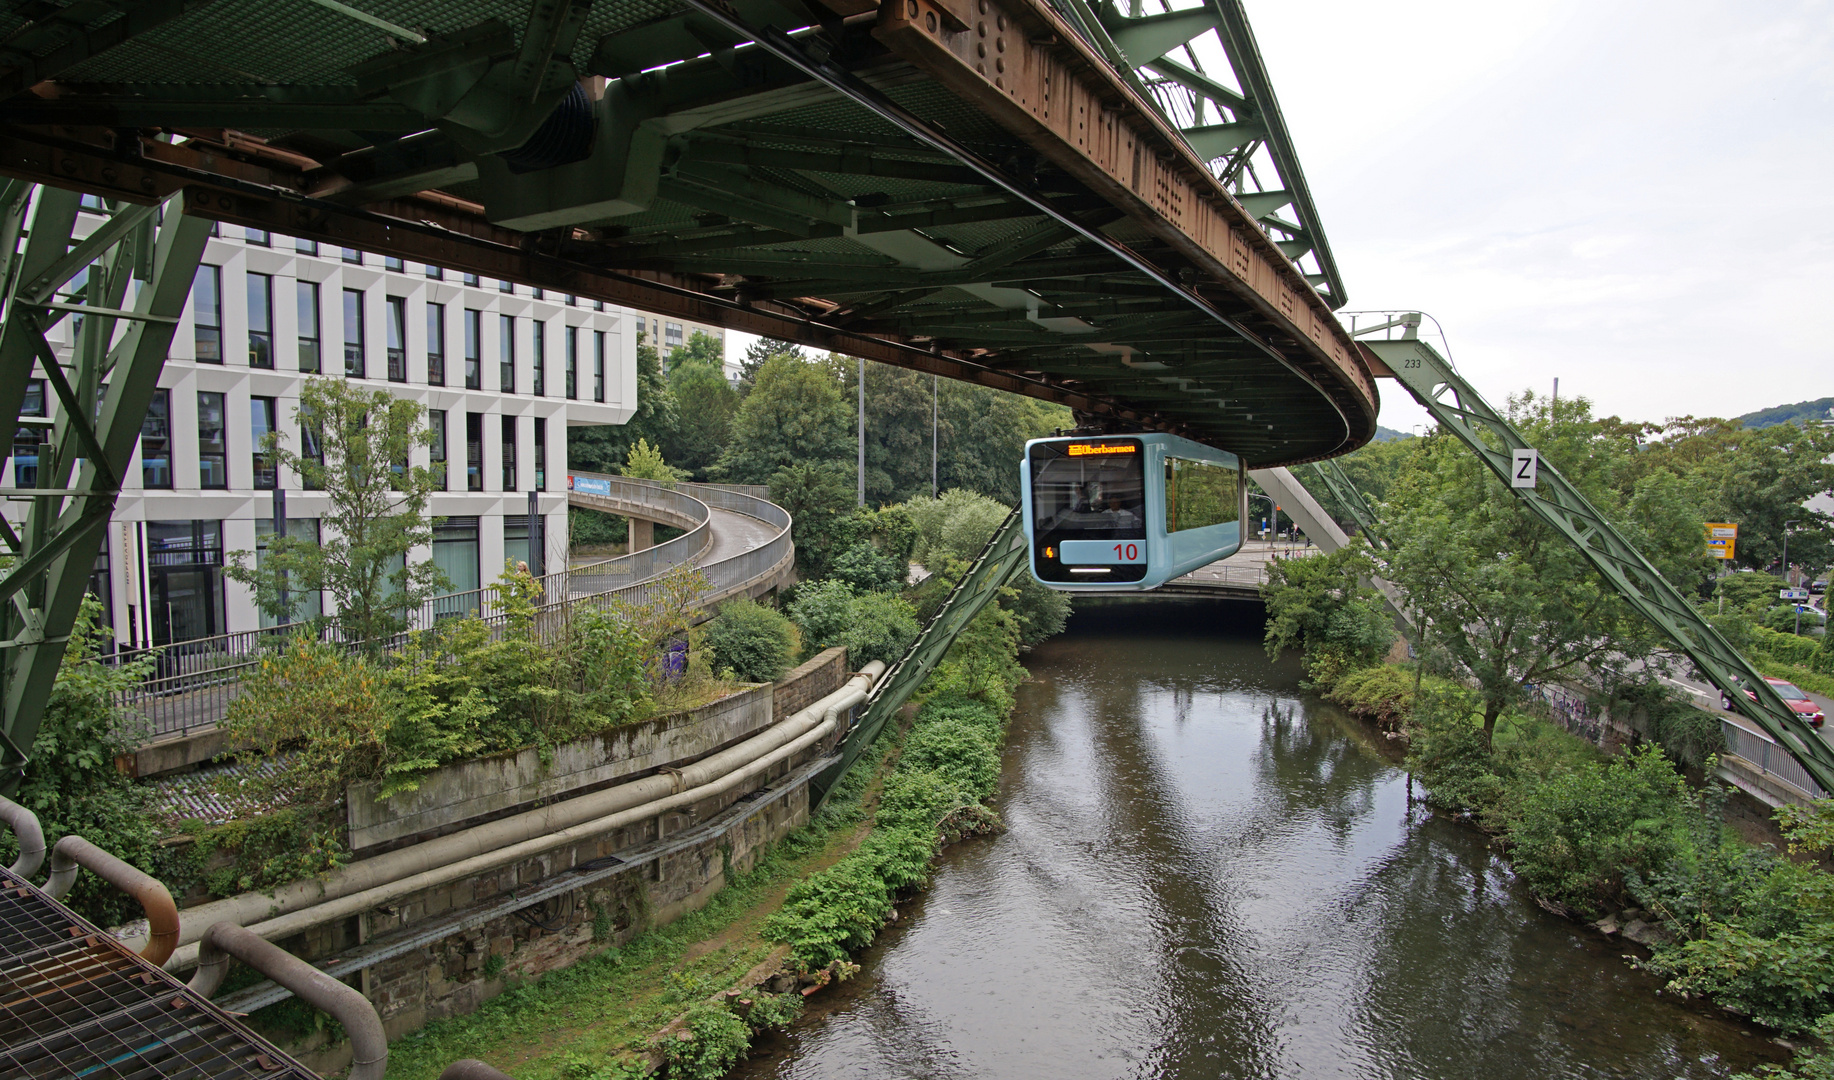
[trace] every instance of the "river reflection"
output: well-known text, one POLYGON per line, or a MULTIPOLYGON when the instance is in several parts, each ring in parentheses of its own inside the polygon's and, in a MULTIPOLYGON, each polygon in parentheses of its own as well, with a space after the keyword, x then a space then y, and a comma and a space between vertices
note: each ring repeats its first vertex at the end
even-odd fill
POLYGON ((1222 1077, 1722 1077, 1778 1056, 1758 1032, 1662 997, 1605 942, 1535 908, 1477 834, 1408 805, 1405 776, 1370 747, 1365 732, 1301 691, 1295 662, 1269 663, 1241 607, 1158 600, 1081 606, 1068 633, 1034 651, 1009 737, 999 808, 1009 828, 996 838, 951 848, 930 889, 865 957, 863 974, 815 1006, 803 1024, 740 1070, 741 1077, 1159 1077, 1206 1080, 1222 1077))

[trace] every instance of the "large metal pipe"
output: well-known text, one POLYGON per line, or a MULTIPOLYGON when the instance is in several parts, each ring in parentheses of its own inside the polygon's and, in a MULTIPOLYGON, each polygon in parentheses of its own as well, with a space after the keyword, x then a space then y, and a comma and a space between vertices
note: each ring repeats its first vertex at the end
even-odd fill
POLYGON ((43 862, 46 850, 43 832, 39 822, 31 811, 4 797, 0 797, 0 820, 10 827, 19 848, 18 857, 9 869, 14 874, 22 878, 28 878, 35 873, 43 862))
MULTIPOLYGON (((206 917, 243 924, 266 938, 283 938, 337 918, 365 911, 405 895, 479 873, 719 795, 808 748, 836 729, 835 704, 861 700, 886 667, 875 661, 849 680, 848 684, 758 735, 675 772, 649 777, 346 866, 317 883, 295 883, 271 894, 253 893, 190 909, 191 926, 206 917), (301 904, 302 885, 318 885, 318 895, 301 904)), ((195 961, 196 950, 186 944, 167 966, 180 971, 195 961)))
POLYGON ((140 955, 154 965, 164 964, 177 946, 180 932, 180 921, 174 900, 165 886, 156 879, 79 836, 71 835, 61 838, 52 850, 49 878, 44 891, 54 899, 61 899, 72 887, 80 868, 88 869, 135 899, 145 911, 149 925, 149 940, 140 955))
POLYGON ((216 923, 206 930, 200 942, 200 964, 188 987, 206 998, 212 997, 224 981, 232 958, 240 960, 338 1021, 350 1039, 354 1056, 348 1080, 383 1080, 388 1054, 387 1041, 383 1026, 371 1003, 358 991, 246 929, 229 923, 216 923))

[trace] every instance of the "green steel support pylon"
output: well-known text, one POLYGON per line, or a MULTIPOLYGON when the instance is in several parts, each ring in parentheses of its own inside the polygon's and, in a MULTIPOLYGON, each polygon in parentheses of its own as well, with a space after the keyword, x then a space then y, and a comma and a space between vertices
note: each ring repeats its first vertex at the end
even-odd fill
MULTIPOLYGON (((1590 563, 1631 605, 1665 633, 1728 698, 1803 765, 1825 793, 1834 793, 1834 749, 1787 705, 1769 684, 1621 534, 1544 458, 1539 461, 1536 487, 1510 488, 1533 512, 1578 547, 1590 563)), ((1511 480, 1513 449, 1532 449, 1517 430, 1485 402, 1428 343, 1410 335, 1403 339, 1362 341, 1444 428, 1465 443, 1507 486, 1511 480)))
POLYGON ((887 721, 903 706, 943 658, 956 638, 1027 562, 1022 514, 1016 508, 994 533, 915 642, 876 685, 857 724, 849 734, 843 746, 841 761, 816 777, 815 784, 822 800, 838 779, 876 739, 887 721))
POLYGON ((1358 528, 1359 532, 1375 547, 1388 547, 1387 541, 1378 530, 1379 518, 1349 477, 1333 459, 1311 463, 1310 467, 1313 474, 1358 528))
MULTIPOLYGON (((10 184, 0 189, 0 271, 4 274, 5 306, 0 325, 0 432, 47 423, 21 414, 29 380, 40 380, 58 408, 39 458, 34 486, 8 492, 32 498, 25 527, 18 533, 0 523, 0 543, 9 562, 0 584, 0 791, 11 795, 23 772, 111 515, 212 224, 209 220, 187 215, 178 196, 167 202, 163 224, 156 224, 157 207, 120 204, 87 237, 76 238, 80 194, 45 186, 30 192, 10 184), (72 349, 60 357, 45 332, 64 318, 78 319, 72 349), (30 200, 30 226, 22 249, 17 245, 30 200), (130 280, 144 283, 130 299, 130 280), (66 289, 72 280, 86 274, 79 288, 66 289)), ((11 439, 0 442, 0 468, 12 452, 11 439)))

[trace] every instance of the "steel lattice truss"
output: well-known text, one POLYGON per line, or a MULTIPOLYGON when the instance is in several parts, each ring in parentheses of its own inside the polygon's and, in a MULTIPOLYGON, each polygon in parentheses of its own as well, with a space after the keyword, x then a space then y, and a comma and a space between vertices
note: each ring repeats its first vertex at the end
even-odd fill
POLYGON ((858 722, 845 740, 841 760, 815 780, 822 797, 865 750, 871 746, 885 726, 940 663, 959 634, 1027 564, 1027 552, 1021 511, 1015 509, 999 526, 912 645, 876 685, 858 722))
MULTIPOLYGON (((1693 661, 1698 670, 1799 762, 1825 791, 1834 792, 1834 749, 1798 716, 1741 654, 1726 641, 1660 573, 1547 459, 1540 459, 1536 488, 1509 488, 1524 504, 1577 548, 1600 575, 1693 661)), ((1418 315, 1385 325, 1407 325, 1407 338, 1363 342, 1444 428, 1470 448, 1505 485, 1510 484, 1511 450, 1531 448, 1518 431, 1482 399, 1430 345, 1412 336, 1418 315)))

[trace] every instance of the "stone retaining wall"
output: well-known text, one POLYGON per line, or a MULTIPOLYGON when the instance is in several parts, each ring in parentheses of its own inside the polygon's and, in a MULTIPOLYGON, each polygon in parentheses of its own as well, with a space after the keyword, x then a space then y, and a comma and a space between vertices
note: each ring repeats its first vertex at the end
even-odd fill
POLYGON ((370 849, 400 846, 459 828, 647 775, 663 765, 677 767, 758 733, 772 724, 774 714, 775 687, 760 685, 703 707, 617 728, 556 747, 545 765, 535 747, 481 758, 441 768, 423 779, 417 790, 378 801, 374 784, 351 789, 346 799, 351 850, 363 856, 376 853, 370 849))
POLYGON ((786 674, 774 687, 773 700, 773 713, 777 718, 787 717, 841 688, 849 674, 845 647, 837 646, 823 651, 786 674))

